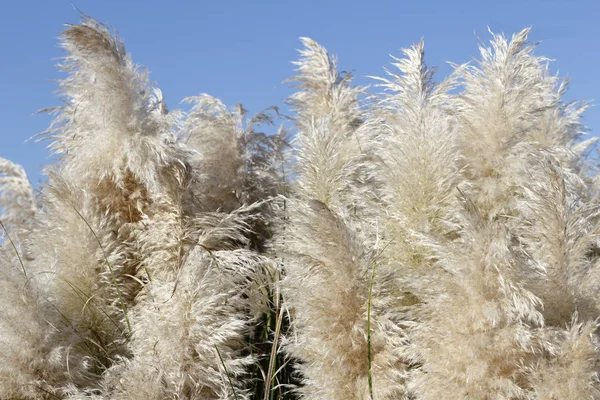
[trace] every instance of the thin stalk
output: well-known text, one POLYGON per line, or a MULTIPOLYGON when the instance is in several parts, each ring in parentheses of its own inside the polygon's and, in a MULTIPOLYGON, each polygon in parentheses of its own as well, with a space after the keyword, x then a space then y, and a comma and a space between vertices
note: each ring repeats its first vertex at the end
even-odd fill
POLYGON ((28 278, 26 270, 24 264, 20 255, 6 228, 0 219, 0 225, 3 229, 17 256, 20 264, 22 268, 25 278, 28 278))
POLYGON ((102 251, 106 264, 109 270, 111 276, 111 280, 117 292, 117 294, 126 323, 130 334, 133 334, 132 329, 130 321, 128 317, 126 304, 125 303, 120 289, 118 285, 111 265, 106 254, 106 252, 99 238, 92 227, 78 210, 72 205, 71 206, 74 210, 89 228, 96 240, 99 246, 102 251))
MULTIPOLYGON (((276 323, 273 341, 270 356, 269 364, 267 374, 266 382, 267 386, 264 395, 264 400, 268 400, 273 397, 273 393, 272 382, 275 375, 273 372, 277 359, 277 355, 278 343, 283 317, 283 313, 284 309, 279 307, 279 301, 277 301, 276 316, 276 323)), ((278 290, 277 292, 276 296, 279 296, 278 290)))
POLYGON ((228 380, 232 391, 234 395, 235 400, 238 400, 238 398, 232 381, 224 361, 217 346, 215 344, 215 348, 220 361, 223 367, 228 380))
POLYGON ((372 292, 374 284, 374 280, 376 268, 377 263, 375 258, 374 262, 370 281, 369 292, 367 307, 367 344, 368 366, 368 382, 370 398, 373 400, 374 399, 373 392, 372 366, 372 357, 371 334, 371 312, 372 292))

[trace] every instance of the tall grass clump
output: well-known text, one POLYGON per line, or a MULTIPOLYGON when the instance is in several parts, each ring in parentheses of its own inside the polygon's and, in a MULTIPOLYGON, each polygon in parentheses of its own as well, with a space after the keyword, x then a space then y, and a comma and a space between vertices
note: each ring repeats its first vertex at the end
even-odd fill
POLYGON ((66 54, 59 67, 67 75, 59 84, 60 107, 48 109, 56 118, 40 138, 48 141, 57 162, 45 168, 46 181, 35 191, 21 166, 0 158, 0 399, 408 399, 524 399, 535 400, 600 399, 599 367, 600 208, 593 138, 585 140, 581 118, 587 104, 564 102, 566 82, 549 72, 548 60, 535 54, 526 29, 508 38, 493 33, 490 45, 481 45, 479 59, 455 67, 449 78, 438 78, 426 64, 423 41, 404 49, 371 87, 356 86, 350 73, 340 71, 337 59, 315 41, 304 37, 292 84, 290 125, 269 133, 281 114, 274 106, 252 117, 240 104, 230 108, 207 93, 187 98, 188 110, 170 110, 145 70, 133 63, 121 40, 106 26, 85 16, 80 24, 67 26, 60 39, 66 54))

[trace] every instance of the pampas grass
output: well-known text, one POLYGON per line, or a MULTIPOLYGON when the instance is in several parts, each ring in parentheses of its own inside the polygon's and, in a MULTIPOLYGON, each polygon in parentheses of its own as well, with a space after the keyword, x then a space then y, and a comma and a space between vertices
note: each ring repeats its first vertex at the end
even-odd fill
POLYGON ((0 158, 0 301, 0 398, 13 399, 482 399, 600 399, 598 317, 600 209, 595 165, 587 155, 595 147, 580 120, 587 104, 563 102, 567 84, 549 72, 548 60, 535 54, 526 29, 509 38, 493 33, 489 46, 481 45, 479 60, 455 68, 447 79, 438 79, 426 64, 423 41, 403 50, 370 89, 355 85, 350 73, 340 72, 337 59, 315 41, 302 37, 296 76, 289 80, 296 91, 289 98, 293 128, 272 129, 280 111, 272 107, 250 118, 241 104, 230 108, 207 93, 186 99, 188 111, 170 110, 145 70, 134 64, 120 39, 106 26, 85 16, 80 24, 67 26, 60 39, 66 54, 60 67, 67 75, 58 86, 63 106, 48 110, 57 116, 44 137, 58 160, 44 170, 48 180, 35 193, 22 167, 0 158))

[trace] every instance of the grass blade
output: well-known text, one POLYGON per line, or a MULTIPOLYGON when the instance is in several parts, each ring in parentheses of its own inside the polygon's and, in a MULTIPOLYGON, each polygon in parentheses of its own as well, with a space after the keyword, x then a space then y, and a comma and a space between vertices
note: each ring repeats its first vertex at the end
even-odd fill
POLYGON ((373 266, 370 282, 369 289, 369 293, 367 305, 367 344, 368 366, 368 384, 370 397, 372 400, 374 399, 373 392, 372 366, 372 357, 371 334, 371 312, 372 292, 373 288, 376 269, 377 264, 375 259, 373 266))
POLYGON ((116 290, 117 294, 126 323, 130 334, 132 334, 132 329, 130 321, 128 317, 127 308, 125 303, 120 289, 115 278, 112 266, 109 261, 104 248, 99 238, 92 227, 79 211, 72 205, 71 206, 73 209, 84 222, 91 231, 99 246, 102 251, 106 264, 109 269, 110 274, 112 283, 116 290))
POLYGON ((24 264, 16 246, 10 236, 6 228, 0 219, 0 225, 3 229, 17 256, 25 277, 26 278, 28 277, 27 274, 24 264))
POLYGON ((228 380, 231 388, 234 395, 235 400, 238 400, 238 398, 232 381, 224 361, 217 346, 215 344, 215 348, 220 361, 223 367, 228 380))

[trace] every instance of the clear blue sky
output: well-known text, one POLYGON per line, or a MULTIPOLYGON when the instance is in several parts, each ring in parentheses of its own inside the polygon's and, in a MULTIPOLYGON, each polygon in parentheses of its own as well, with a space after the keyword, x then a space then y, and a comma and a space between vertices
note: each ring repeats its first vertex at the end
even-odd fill
MULTIPOLYGON (((463 63, 478 55, 476 35, 486 42, 489 38, 486 28, 509 35, 528 26, 533 28, 530 39, 541 42, 537 53, 553 59, 552 70, 573 80, 567 99, 600 100, 600 1, 583 1, 465 1, 306 1, 198 1, 104 0, 3 1, 0 13, 0 37, 2 41, 2 60, 0 66, 0 156, 24 165, 34 184, 42 180, 41 167, 50 161, 44 144, 23 141, 48 127, 50 116, 33 114, 39 109, 60 104, 55 95, 56 83, 51 81, 61 77, 55 66, 62 53, 56 39, 65 23, 77 23, 80 15, 72 6, 116 28, 136 62, 148 68, 152 79, 163 92, 171 109, 180 107, 179 103, 184 97, 205 92, 220 98, 229 106, 240 102, 253 113, 274 104, 280 106, 291 90, 281 81, 293 74, 292 60, 297 59, 298 37, 307 36, 318 41, 338 56, 341 69, 354 71, 359 84, 371 82, 364 75, 381 75, 391 55, 424 37, 427 62, 445 76, 449 71, 445 61, 463 63)), ((594 107, 586 113, 585 124, 597 135, 600 131, 600 108, 594 107)))

